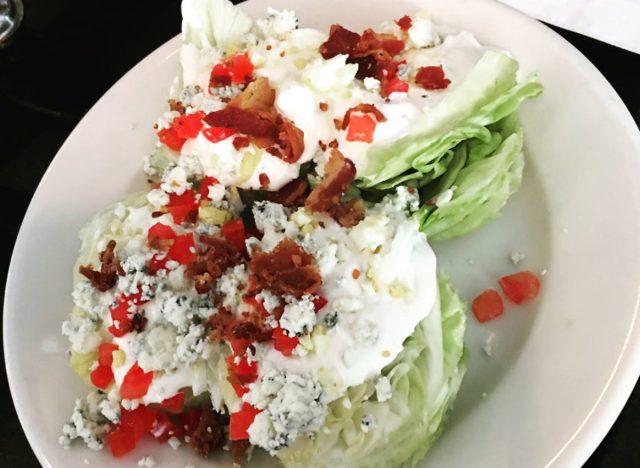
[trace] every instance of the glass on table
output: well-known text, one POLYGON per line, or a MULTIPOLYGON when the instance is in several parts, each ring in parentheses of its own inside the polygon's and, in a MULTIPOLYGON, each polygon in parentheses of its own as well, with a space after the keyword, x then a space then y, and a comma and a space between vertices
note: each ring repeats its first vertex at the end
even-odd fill
POLYGON ((23 6, 21 0, 0 0, 0 47, 12 35, 19 26, 22 20, 23 14, 23 6))

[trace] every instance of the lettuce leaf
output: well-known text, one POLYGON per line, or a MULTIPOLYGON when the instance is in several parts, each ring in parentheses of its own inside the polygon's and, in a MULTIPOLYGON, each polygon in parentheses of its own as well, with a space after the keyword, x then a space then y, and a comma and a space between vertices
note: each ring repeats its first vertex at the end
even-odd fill
POLYGON ((199 48, 216 47, 223 50, 229 45, 238 45, 242 43, 245 35, 249 32, 253 25, 253 20, 239 8, 235 6, 228 0, 183 0, 181 7, 183 21, 182 30, 183 41, 188 44, 192 44, 199 48))
POLYGON ((352 468, 363 467, 412 467, 420 460, 442 431, 447 412, 454 400, 460 386, 466 367, 466 353, 463 342, 466 321, 464 304, 445 275, 438 277, 440 302, 417 327, 413 335, 406 340, 403 351, 382 373, 391 381, 392 395, 389 400, 378 402, 375 395, 375 382, 370 381, 347 390, 353 406, 345 408, 341 399, 330 404, 329 413, 323 426, 313 439, 300 439, 293 445, 279 452, 278 456, 286 468, 348 466, 352 468), (367 433, 361 429, 361 421, 364 415, 371 416, 376 424, 367 433))

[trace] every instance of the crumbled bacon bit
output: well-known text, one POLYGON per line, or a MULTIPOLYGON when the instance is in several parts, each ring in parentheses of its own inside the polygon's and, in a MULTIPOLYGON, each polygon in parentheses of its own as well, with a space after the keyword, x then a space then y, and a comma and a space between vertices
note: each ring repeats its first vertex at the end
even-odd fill
POLYGON ((400 29, 404 31, 408 31, 412 26, 412 20, 410 16, 406 15, 401 18, 395 21, 395 22, 400 28, 400 29))
POLYGON ((291 121, 284 119, 282 123, 279 125, 278 142, 281 148, 280 155, 279 157, 284 161, 288 163, 294 163, 298 161, 304 150, 304 135, 303 131, 294 125, 291 121))
POLYGON ((355 75, 357 79, 363 80, 368 77, 376 77, 378 68, 378 63, 376 59, 372 56, 367 55, 362 57, 349 57, 346 62, 358 65, 358 70, 355 75))
POLYGON ((345 130, 348 128, 352 112, 370 113, 373 114, 378 122, 384 122, 387 120, 383 113, 378 109, 375 105, 366 103, 362 103, 350 108, 346 112, 344 117, 342 121, 341 129, 345 130))
POLYGON ((442 65, 438 66, 428 66, 419 68, 415 80, 418 85, 428 90, 433 90, 446 89, 452 81, 446 78, 442 65))
POLYGON ((313 190, 305 202, 305 207, 313 212, 329 212, 330 209, 339 203, 340 198, 344 193, 350 183, 354 180, 356 173, 356 168, 352 161, 344 157, 339 150, 334 149, 329 160, 325 166, 325 176, 313 190))
MULTIPOLYGON (((262 329, 253 321, 239 321, 231 329, 231 334, 234 339, 247 339, 253 341, 261 342, 270 340, 272 336, 271 331, 262 329)), ((252 318, 249 314, 248 319, 252 318)))
POLYGON ((267 289, 276 294, 289 294, 299 298, 305 294, 313 294, 317 292, 321 284, 321 277, 314 257, 291 239, 285 238, 270 252, 254 252, 253 257, 249 265, 250 281, 256 289, 267 289))
POLYGON ((79 272, 88 279, 95 288, 102 292, 104 292, 116 285, 118 275, 124 275, 124 272, 115 253, 116 241, 111 239, 104 250, 99 255, 99 259, 101 266, 99 271, 92 269, 90 265, 80 266, 79 272))
POLYGON ((186 113, 186 109, 182 102, 178 100, 173 99, 169 99, 168 102, 169 106, 169 110, 179 112, 181 115, 186 113))
POLYGON ((337 24, 333 24, 330 29, 329 39, 320 46, 320 53, 324 59, 329 59, 341 54, 350 55, 354 52, 360 40, 360 35, 345 28, 337 24))
POLYGON ((132 318, 131 326, 132 330, 140 333, 145 330, 144 329, 148 321, 148 319, 143 315, 139 313, 135 313, 132 318))
POLYGON ((252 82, 237 96, 230 102, 230 106, 239 108, 243 110, 268 113, 262 116, 263 118, 270 119, 274 119, 276 114, 274 107, 276 91, 271 87, 267 78, 261 77, 252 82))
POLYGON ((342 226, 347 228, 352 227, 359 223, 365 217, 365 210, 363 201, 357 197, 346 202, 337 204, 329 209, 329 214, 342 226))
POLYGON ((209 126, 220 127, 235 128, 241 133, 256 137, 277 138, 277 126, 271 121, 260 117, 257 113, 244 110, 240 108, 229 105, 223 109, 208 114, 204 120, 209 126))
POLYGON ((161 211, 155 211, 151 213, 151 217, 154 218, 160 217, 161 216, 165 214, 165 212, 161 211))
POLYGON ((243 256, 232 244, 223 238, 211 236, 200 236, 200 252, 198 252, 194 261, 188 265, 185 274, 189 277, 193 278, 195 282, 195 289, 202 294, 210 291, 212 285, 223 273, 226 269, 239 264, 243 262, 243 256))
POLYGON ((352 271, 352 275, 353 279, 358 279, 360 276, 360 271, 359 269, 355 269, 352 271))
POLYGON ((322 151, 326 151, 327 147, 327 145, 323 142, 320 140, 319 139, 318 144, 319 146, 322 151))
POLYGON ((210 331, 209 332, 209 338, 214 342, 218 342, 229 337, 231 332, 231 328, 235 322, 234 316, 227 308, 222 307, 218 309, 218 313, 211 316, 208 323, 210 331))
POLYGON ((250 144, 250 140, 248 137, 244 136, 236 136, 232 141, 233 146, 236 150, 240 150, 242 148, 248 147, 250 144))
POLYGON ((230 441, 230 449, 234 465, 240 466, 245 458, 245 454, 251 446, 250 440, 239 440, 237 441, 230 441))
POLYGON ((270 201, 281 204, 287 207, 298 206, 303 205, 309 186, 308 182, 303 178, 298 178, 289 183, 276 192, 271 193, 269 197, 270 201))
POLYGON ((270 182, 270 180, 267 174, 265 173, 260 173, 259 176, 260 189, 265 189, 269 186, 270 182))
POLYGON ((329 107, 327 103, 323 102, 320 102, 319 104, 319 108, 322 112, 326 112, 327 111, 329 107))
POLYGON ((192 448, 199 454, 204 457, 208 457, 210 453, 214 452, 222 447, 225 442, 225 429, 229 422, 228 416, 214 411, 210 408, 206 408, 202 410, 199 422, 195 428, 191 433, 189 437, 188 445, 192 448))
POLYGON ((339 147, 339 143, 338 143, 337 139, 333 139, 328 143, 328 147, 333 149, 337 149, 339 147))

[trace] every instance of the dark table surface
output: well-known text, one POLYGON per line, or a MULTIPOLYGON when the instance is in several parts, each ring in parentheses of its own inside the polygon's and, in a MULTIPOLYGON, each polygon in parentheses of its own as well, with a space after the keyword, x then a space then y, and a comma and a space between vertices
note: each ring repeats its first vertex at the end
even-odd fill
MULTIPOLYGON (((25 0, 25 20, 9 44, 0 50, 0 115, 3 122, 0 127, 0 195, 5 212, 1 221, 5 232, 0 248, 0 285, 4 282, 12 248, 24 213, 42 175, 60 146, 78 122, 104 92, 142 58, 180 31, 179 0, 138 0, 130 2, 106 2, 71 0, 25 0)), ((615 88, 631 112, 636 122, 640 122, 640 56, 577 34, 554 28, 593 62, 615 88)), ((614 426, 585 466, 589 468, 620 467, 640 467, 640 385, 638 385, 614 426)), ((15 467, 34 467, 38 464, 24 436, 13 407, 4 372, 0 372, 0 466, 15 467)))

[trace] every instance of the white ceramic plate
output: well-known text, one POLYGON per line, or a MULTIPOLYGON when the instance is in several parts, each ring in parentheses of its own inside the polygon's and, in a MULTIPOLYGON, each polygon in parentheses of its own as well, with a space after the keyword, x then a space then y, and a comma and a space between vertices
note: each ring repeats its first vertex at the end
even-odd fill
MULTIPOLYGON (((526 136, 527 166, 524 184, 500 218, 473 235, 436 246, 442 263, 467 299, 495 283, 497 277, 517 269, 507 259, 512 248, 527 254, 527 260, 517 268, 548 269, 540 299, 528 307, 509 309, 500 320, 480 326, 471 317, 467 341, 471 354, 468 374, 446 430, 423 464, 429 467, 505 467, 580 466, 613 424, 640 372, 640 329, 636 320, 640 279, 640 201, 636 184, 640 168, 640 133, 619 98, 598 71, 575 49, 546 27, 508 8, 486 0, 377 1, 365 0, 252 0, 243 6, 250 14, 263 15, 267 6, 296 8, 302 24, 327 30, 333 21, 359 30, 428 6, 435 20, 474 32, 482 42, 511 50, 526 71, 537 69, 546 88, 544 96, 524 105, 522 115, 526 136), (491 332, 495 334, 491 359, 481 349, 491 332)), ((150 442, 120 462, 78 446, 67 453, 56 444, 59 431, 72 409, 74 399, 87 392, 67 365, 66 344, 58 332, 71 307, 71 271, 79 244, 76 234, 92 213, 130 191, 144 186, 141 157, 153 147, 152 122, 163 109, 177 61, 178 38, 160 47, 123 77, 91 110, 63 145, 35 194, 18 237, 8 278, 4 314, 4 342, 8 376, 19 417, 34 451, 43 465, 57 467, 83 466, 85 458, 94 466, 133 466, 138 458, 152 454, 163 466, 206 465, 187 450, 174 451, 150 442)))

